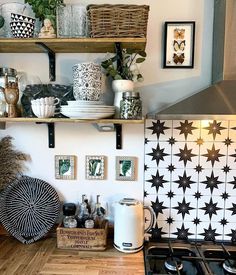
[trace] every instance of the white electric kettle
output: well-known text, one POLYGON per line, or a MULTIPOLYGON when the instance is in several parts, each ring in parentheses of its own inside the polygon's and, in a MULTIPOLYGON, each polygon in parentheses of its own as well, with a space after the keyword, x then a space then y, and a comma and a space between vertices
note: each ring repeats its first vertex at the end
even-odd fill
POLYGON ((144 233, 148 231, 155 224, 156 220, 155 214, 152 208, 147 206, 143 206, 143 204, 137 200, 130 198, 125 198, 114 204, 114 247, 118 250, 122 252, 129 253, 133 253, 138 251, 143 248, 144 238, 144 233), (150 210, 151 218, 150 225, 144 230, 144 209, 150 210))

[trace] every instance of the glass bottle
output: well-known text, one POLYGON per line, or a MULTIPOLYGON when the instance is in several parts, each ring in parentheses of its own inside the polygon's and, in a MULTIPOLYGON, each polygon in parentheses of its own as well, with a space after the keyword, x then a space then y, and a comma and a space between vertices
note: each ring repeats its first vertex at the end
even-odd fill
POLYGON ((73 203, 65 203, 63 206, 63 213, 64 217, 63 220, 63 224, 65 228, 76 228, 77 226, 77 221, 75 217, 76 207, 77 206, 73 203))
POLYGON ((93 213, 93 217, 95 226, 95 228, 101 228, 102 222, 104 220, 105 210, 101 205, 100 200, 99 202, 100 195, 97 195, 97 198, 94 211, 93 213))
POLYGON ((122 99, 120 102, 120 117, 126 119, 141 119, 142 117, 142 103, 138 92, 134 92, 128 91, 129 92, 124 92, 122 95, 122 99))
POLYGON ((77 218, 78 222, 78 227, 83 227, 85 226, 85 222, 88 218, 89 220, 89 213, 86 201, 86 195, 82 195, 82 201, 79 208, 80 208, 79 211, 77 218))

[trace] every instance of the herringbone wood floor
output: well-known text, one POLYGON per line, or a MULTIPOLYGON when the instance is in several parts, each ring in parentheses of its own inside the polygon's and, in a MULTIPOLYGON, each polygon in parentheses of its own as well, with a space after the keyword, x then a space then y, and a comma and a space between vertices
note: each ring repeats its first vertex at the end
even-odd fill
POLYGON ((110 243, 105 251, 99 252, 82 251, 58 249, 56 246, 56 238, 52 237, 27 245, 23 244, 11 237, 7 236, 0 236, 0 275, 23 275, 46 274, 54 275, 58 274, 97 275, 144 275, 144 271, 143 252, 139 252, 134 254, 127 254, 119 252, 112 247, 110 243))

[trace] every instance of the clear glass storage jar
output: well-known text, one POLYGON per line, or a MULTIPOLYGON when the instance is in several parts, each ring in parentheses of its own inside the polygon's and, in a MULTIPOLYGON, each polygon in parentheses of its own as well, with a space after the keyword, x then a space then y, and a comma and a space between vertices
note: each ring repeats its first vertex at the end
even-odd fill
POLYGON ((122 95, 122 99, 120 102, 120 118, 129 119, 141 119, 142 117, 142 102, 140 98, 140 96, 138 92, 128 91, 129 92, 124 92, 122 95))

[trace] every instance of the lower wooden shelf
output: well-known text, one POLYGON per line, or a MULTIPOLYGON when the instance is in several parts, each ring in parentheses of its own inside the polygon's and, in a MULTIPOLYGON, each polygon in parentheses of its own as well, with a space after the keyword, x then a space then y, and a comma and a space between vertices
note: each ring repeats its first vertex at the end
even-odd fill
POLYGON ((116 133, 116 149, 122 149, 122 125, 125 124, 143 124, 144 122, 144 118, 138 120, 130 119, 81 119, 59 118, 32 118, 20 117, 14 118, 0 117, 0 129, 5 129, 6 127, 6 123, 24 123, 26 122, 42 124, 42 123, 47 124, 48 128, 48 138, 49 148, 55 148, 55 129, 54 124, 57 123, 87 123, 96 125, 96 128, 100 131, 106 132, 111 131, 115 131, 116 133))
POLYGON ((138 120, 134 119, 115 119, 111 118, 105 119, 80 119, 60 118, 34 118, 22 117, 12 118, 4 117, 0 117, 0 122, 6 122, 4 123, 13 122, 21 122, 50 123, 62 122, 65 123, 102 123, 107 124, 105 123, 122 124, 140 124, 144 123, 144 118, 138 120))

